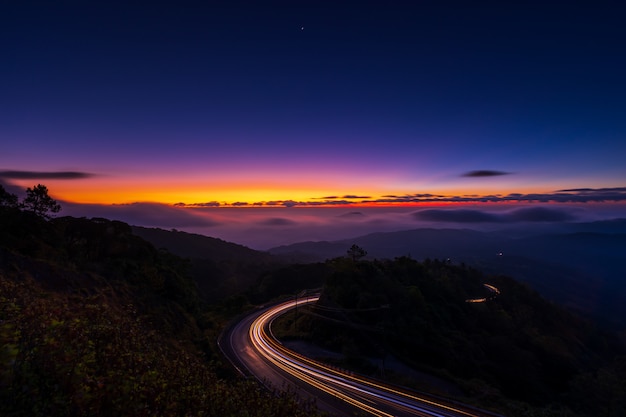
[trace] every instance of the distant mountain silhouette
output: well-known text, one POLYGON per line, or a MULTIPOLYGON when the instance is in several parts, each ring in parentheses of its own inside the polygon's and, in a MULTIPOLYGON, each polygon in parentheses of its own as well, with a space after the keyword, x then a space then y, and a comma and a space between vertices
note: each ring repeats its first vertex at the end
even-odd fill
POLYGON ((158 248, 165 248, 170 252, 181 257, 210 259, 214 261, 244 260, 249 261, 269 261, 272 257, 268 253, 254 250, 242 245, 203 235, 184 232, 176 230, 166 230, 158 228, 149 228, 137 226, 132 226, 133 233, 148 241, 158 248))
POLYGON ((576 224, 572 226, 576 231, 585 232, 608 233, 619 233, 621 234, 626 233, 626 219, 619 218, 621 219, 615 219, 576 224))
POLYGON ((571 224, 566 228, 551 229, 552 233, 542 233, 535 231, 531 236, 515 237, 520 233, 486 232, 464 229, 418 229, 406 231, 369 234, 351 239, 319 242, 303 242, 269 249, 271 254, 303 261, 317 261, 345 255, 348 248, 354 243, 368 251, 368 258, 391 259, 401 256, 409 256, 416 259, 449 259, 454 263, 464 263, 493 274, 505 274, 530 285, 547 297, 582 313, 622 328, 626 328, 626 279, 626 219, 599 222, 571 224))
POLYGON ((444 259, 459 264, 464 263, 492 274, 505 274, 528 284, 550 299, 588 316, 621 328, 626 328, 626 280, 626 218, 606 221, 549 225, 543 228, 532 228, 493 232, 484 232, 467 229, 443 229, 427 228, 395 232, 375 233, 349 239, 315 242, 302 242, 273 248, 266 252, 257 251, 241 245, 206 236, 178 231, 133 226, 133 233, 151 242, 154 246, 191 260, 191 271, 203 294, 209 298, 229 296, 254 284, 260 270, 271 269, 282 263, 312 263, 346 255, 347 251, 354 243, 368 251, 368 258, 391 258, 407 256, 417 259, 444 259))
POLYGON ((495 255, 500 249, 502 242, 510 239, 497 233, 487 233, 465 229, 433 229, 429 228, 404 231, 375 233, 354 238, 334 241, 310 242, 302 242, 270 249, 268 253, 285 256, 290 255, 294 257, 300 256, 303 258, 321 260, 345 255, 348 249, 353 243, 366 249, 370 258, 392 258, 400 256, 409 256, 419 259, 431 258, 444 259, 460 254, 466 258, 478 256, 495 255))
POLYGON ((242 292, 248 289, 257 282, 260 273, 266 270, 275 268, 280 263, 278 259, 268 253, 257 251, 241 245, 206 236, 174 230, 169 231, 161 229, 132 226, 133 233, 144 239, 160 249, 165 249, 171 253, 189 260, 190 271, 202 295, 207 301, 216 302, 225 298, 242 292))

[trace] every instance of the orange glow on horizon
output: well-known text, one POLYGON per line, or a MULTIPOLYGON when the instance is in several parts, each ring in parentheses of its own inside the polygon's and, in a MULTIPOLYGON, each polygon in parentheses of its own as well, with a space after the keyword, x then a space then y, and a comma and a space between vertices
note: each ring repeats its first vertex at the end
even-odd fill
MULTIPOLYGON (((129 204, 139 202, 170 204, 182 203, 187 206, 201 205, 207 203, 219 203, 219 206, 231 206, 241 202, 245 206, 258 206, 273 202, 272 207, 281 206, 283 202, 293 202, 316 207, 403 207, 461 205, 478 203, 478 201, 436 201, 437 198, 448 199, 457 196, 463 198, 474 196, 478 197, 488 195, 505 196, 514 191, 497 192, 483 190, 449 189, 436 191, 422 186, 419 193, 389 189, 367 190, 360 187, 348 188, 344 185, 311 184, 305 183, 298 187, 293 186, 293 178, 288 182, 288 186, 282 186, 278 181, 256 182, 211 182, 194 178, 187 180, 168 178, 153 178, 135 181, 118 178, 103 177, 70 181, 53 179, 42 181, 48 188, 52 197, 59 200, 80 204, 129 204), (403 198, 421 194, 432 194, 435 201, 427 201, 429 197, 424 197, 425 201, 401 201, 403 198), (377 201, 376 200, 396 200, 400 201, 377 201), (349 198, 354 195, 360 198, 349 198), (339 202, 346 200, 345 205, 339 202)), ((13 183, 24 188, 34 186, 39 181, 20 180, 13 183)), ((529 193, 541 193, 550 190, 534 190, 529 193)), ((518 204, 514 201, 503 202, 496 204, 518 204)), ((522 191, 514 190, 518 193, 527 194, 522 191)))

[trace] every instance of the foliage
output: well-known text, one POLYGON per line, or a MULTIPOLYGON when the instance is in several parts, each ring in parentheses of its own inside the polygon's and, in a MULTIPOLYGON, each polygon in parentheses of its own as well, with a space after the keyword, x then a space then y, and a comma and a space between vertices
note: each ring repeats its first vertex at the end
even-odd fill
POLYGON ((9 208, 9 209, 18 207, 18 199, 16 195, 12 194, 5 190, 5 189, 0 183, 0 208, 9 208))
POLYGON ((45 218, 50 218, 50 213, 56 213, 61 210, 61 206, 53 199, 49 196, 47 187, 43 185, 39 184, 31 188, 26 188, 26 196, 21 204, 24 209, 45 218))
POLYGON ((234 378, 218 360, 215 341, 224 319, 220 312, 204 303, 189 272, 189 262, 158 249, 135 235, 127 224, 103 219, 80 219, 64 217, 47 220, 29 211, 0 211, 0 382, 0 415, 21 416, 148 416, 204 415, 209 416, 299 416, 316 415, 312 405, 296 403, 293 393, 270 393, 255 382, 234 378))
POLYGON ((152 243, 155 247, 160 248, 189 260, 189 271, 198 287, 203 298, 210 302, 218 303, 231 297, 239 295, 250 288, 254 288, 259 276, 281 266, 272 256, 264 252, 256 251, 246 247, 214 238, 174 230, 168 231, 160 229, 132 226, 133 233, 152 243))
POLYGON ((329 267, 323 263, 315 263, 311 264, 300 264, 288 265, 261 273, 259 279, 255 283, 246 293, 251 301, 255 303, 263 303, 268 300, 283 296, 290 296, 299 293, 304 289, 308 289, 321 288, 324 282, 326 277, 331 271, 329 267))
POLYGON ((227 416, 305 416, 313 413, 298 406, 289 395, 271 396, 254 383, 243 381, 231 382, 220 380, 200 355, 152 327, 132 304, 121 305, 100 294, 88 297, 43 291, 29 279, 18 282, 0 276, 0 343, 0 395, 1 413, 17 416, 79 415, 124 416, 177 416, 182 415, 227 416))
MULTIPOLYGON (((613 359, 626 352, 615 337, 600 330, 590 323, 544 300, 529 288, 503 276, 487 277, 475 269, 436 260, 417 261, 403 256, 394 260, 357 261, 340 257, 327 263, 333 270, 328 275, 320 300, 309 315, 301 314, 294 335, 304 333, 315 343, 344 354, 344 366, 372 363, 370 357, 383 364, 385 357, 394 356, 414 368, 452 379, 463 388, 469 397, 479 400, 482 404, 514 412, 512 404, 526 404, 529 410, 544 410, 537 415, 561 415, 554 410, 581 410, 579 415, 594 415, 593 405, 607 404, 605 415, 623 415, 626 410, 626 393, 618 381, 626 379, 626 366, 617 366, 613 359), (486 282, 501 290, 496 297, 484 286, 486 282), (467 299, 487 297, 485 303, 467 303, 467 299)), ((361 365, 360 371, 383 377, 382 368, 361 365)))
POLYGON ((355 244, 354 244, 347 250, 347 254, 353 261, 357 261, 363 258, 367 255, 367 251, 355 244))

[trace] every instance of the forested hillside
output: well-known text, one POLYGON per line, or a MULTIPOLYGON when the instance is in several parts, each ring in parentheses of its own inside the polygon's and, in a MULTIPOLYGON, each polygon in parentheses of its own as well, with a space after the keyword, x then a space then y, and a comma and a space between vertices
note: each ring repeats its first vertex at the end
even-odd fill
POLYGON ((454 264, 462 263, 490 273, 509 276, 520 282, 527 283, 544 297, 567 307, 572 310, 619 330, 626 330, 626 284, 622 278, 626 275, 626 263, 622 262, 626 254, 625 220, 615 220, 602 222, 564 224, 550 228, 537 227, 521 230, 486 232, 464 229, 419 229, 382 233, 375 233, 354 238, 328 242, 304 242, 271 249, 270 254, 310 262, 342 256, 352 243, 368 249, 369 258, 386 259, 408 256, 421 260, 428 259, 451 259, 454 264))
POLYGON ((406 256, 395 260, 373 261, 339 258, 327 262, 332 271, 328 274, 319 302, 312 307, 300 309, 298 317, 286 316, 274 330, 286 340, 296 337, 341 355, 342 359, 330 358, 338 364, 374 376, 425 389, 431 388, 386 368, 385 361, 399 360, 411 368, 437 376, 454 384, 464 392, 463 401, 477 401, 482 406, 495 408, 507 415, 524 415, 617 416, 626 413, 626 360, 624 346, 615 336, 545 300, 528 287, 504 276, 486 276, 478 270, 437 260, 416 261, 406 256))
POLYGON ((164 249, 189 261, 188 271, 196 283, 203 297, 209 302, 218 302, 226 298, 239 295, 255 284, 260 274, 265 271, 270 271, 283 265, 278 259, 267 253, 253 250, 244 246, 210 237, 173 230, 168 230, 132 226, 133 233, 152 243, 157 248, 164 249))
POLYGON ((60 218, 48 220, 32 212, 4 206, 0 210, 0 415, 17 416, 171 416, 192 415, 221 416, 315 415, 311 407, 297 404, 291 394, 271 394, 253 381, 241 380, 229 371, 230 367, 221 363, 215 344, 220 328, 230 315, 228 304, 207 306, 190 275, 187 261, 161 250, 132 234, 130 226, 120 222, 97 219, 60 218))

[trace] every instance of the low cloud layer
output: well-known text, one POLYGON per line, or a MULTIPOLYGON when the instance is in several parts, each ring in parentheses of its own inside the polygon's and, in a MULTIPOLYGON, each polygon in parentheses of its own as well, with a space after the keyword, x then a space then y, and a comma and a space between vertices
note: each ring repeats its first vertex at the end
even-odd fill
POLYGON ((115 205, 79 204, 64 202, 62 205, 62 215, 68 215, 78 217, 101 217, 125 222, 133 225, 150 227, 173 228, 200 227, 211 227, 216 226, 220 223, 208 216, 195 214, 192 210, 187 209, 164 204, 152 203, 138 203, 115 205))
POLYGON ((477 210, 463 209, 450 209, 446 210, 440 209, 426 209, 413 213, 414 217, 419 220, 431 222, 444 222, 467 223, 499 222, 499 216, 492 214, 477 210))
MULTIPOLYGON (((424 227, 468 227, 476 230, 541 229, 560 227, 577 222, 622 218, 626 212, 626 187, 608 188, 570 188, 542 194, 473 195, 449 196, 431 193, 418 193, 402 195, 389 194, 377 199, 361 199, 357 193, 306 202, 291 200, 264 201, 251 203, 242 201, 233 205, 215 201, 192 204, 179 203, 172 205, 153 203, 139 203, 114 205, 80 204, 61 201, 62 209, 60 214, 78 217, 101 217, 147 227, 173 228, 215 237, 261 250, 293 242, 334 240, 360 236, 370 233, 406 230, 424 227), (483 204, 487 202, 506 202, 511 204, 483 204), (586 204, 609 202, 611 204, 586 204)), ((0 176, 0 184, 4 183, 7 191, 18 194, 21 189, 0 176)))
POLYGON ((360 207, 357 211, 349 207, 259 207, 252 205, 245 207, 181 206, 147 203, 140 203, 121 205, 84 205, 61 202, 63 209, 60 215, 69 215, 77 217, 102 217, 126 222, 134 225, 169 229, 174 228, 194 233, 198 233, 245 245, 257 249, 265 249, 294 242, 336 240, 365 235, 370 233, 406 230, 425 227, 466 227, 476 230, 507 230, 519 226, 525 230, 530 227, 540 228, 572 224, 576 222, 624 217, 626 203, 601 205, 577 204, 526 204, 522 207, 498 204, 481 204, 418 209, 410 206, 382 206, 360 207))
POLYGON ((291 220, 286 218, 277 217, 273 217, 260 221, 259 224, 269 226, 289 226, 296 225, 297 223, 291 220))
POLYGON ((506 215, 505 220, 525 222, 562 222, 575 220, 575 218, 572 214, 565 210, 542 207, 530 207, 514 210, 506 215))
POLYGON ((338 217, 346 219, 360 219, 364 218, 365 215, 361 212, 349 212, 339 215, 338 217))
POLYGON ((575 217, 567 210, 543 207, 527 207, 504 212, 489 212, 481 210, 469 209, 427 209, 418 211, 413 213, 413 217, 417 220, 432 222, 467 223, 503 223, 526 222, 563 222, 575 220, 575 217))

